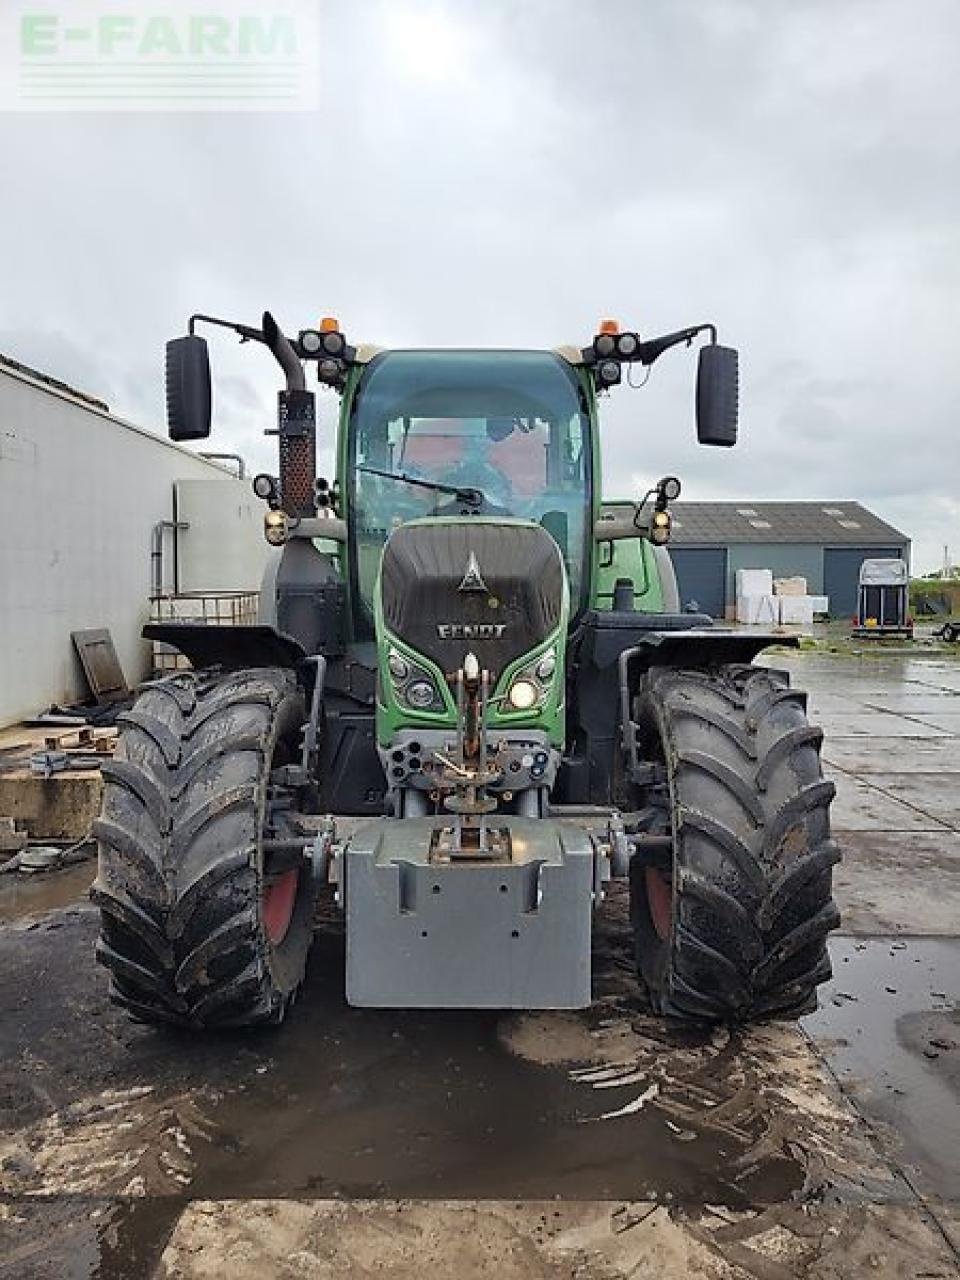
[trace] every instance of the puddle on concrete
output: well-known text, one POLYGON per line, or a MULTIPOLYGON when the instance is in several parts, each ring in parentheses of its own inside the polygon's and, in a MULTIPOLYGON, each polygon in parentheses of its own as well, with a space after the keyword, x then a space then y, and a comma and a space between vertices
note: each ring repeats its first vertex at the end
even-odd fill
POLYGON ((0 1280, 126 1280, 153 1275, 154 1267, 188 1201, 168 1198, 139 1199, 65 1198, 21 1198, 0 1203, 0 1280))
MULTIPOLYGON (((740 1032, 676 1033, 642 1011, 626 945, 624 904, 612 904, 598 928, 595 1005, 583 1014, 517 1014, 351 1010, 343 1001, 343 936, 331 930, 321 935, 311 957, 308 987, 289 1023, 277 1033, 197 1037, 137 1027, 106 1003, 104 975, 93 966, 94 911, 80 907, 52 916, 29 931, 0 930, 0 1105, 8 1109, 0 1144, 0 1181, 11 1205, 74 1205, 74 1224, 44 1236, 43 1247, 66 1249, 73 1232, 97 1252, 97 1277, 147 1274, 184 1202, 265 1199, 640 1200, 693 1211, 707 1204, 750 1215, 795 1200, 837 1204, 903 1201, 903 1189, 878 1159, 861 1128, 797 1028, 778 1026, 740 1032)), ((31 1228, 6 1224, 16 1248, 31 1247, 31 1228)))
POLYGON ((0 923, 5 923, 69 905, 85 897, 96 874, 96 857, 60 871, 26 873, 12 872, 0 876, 0 923))
POLYGON ((803 1024, 861 1110, 895 1132, 910 1179, 924 1191, 953 1202, 960 1184, 960 939, 904 938, 838 938, 833 940, 834 979, 823 992, 820 1009, 803 1024))
MULTIPOLYGON (((0 1023, 4 1022, 0 1093, 31 1128, 37 1150, 12 1182, 18 1192, 68 1189, 75 1194, 124 1194, 137 1178, 151 1194, 206 1196, 316 1196, 665 1198, 743 1206, 782 1199, 805 1184, 804 1163, 781 1134, 769 1140, 770 1116, 784 1117, 775 1081, 785 1056, 799 1051, 798 1076, 813 1063, 801 1040, 745 1043, 740 1037, 672 1037, 657 1020, 643 1016, 626 946, 623 903, 597 933, 597 1004, 576 1019, 580 1047, 564 1061, 525 1053, 517 1017, 484 1012, 352 1010, 343 1001, 343 933, 326 930, 313 950, 305 994, 280 1033, 201 1037, 137 1027, 106 1003, 104 974, 93 965, 95 914, 85 907, 59 914, 25 934, 0 933, 0 1023), (33 990, 21 980, 28 950, 33 990), (726 1121, 714 1124, 709 1113, 723 1104, 726 1121), (22 1097, 25 1078, 38 1099, 22 1097), (127 1096, 149 1082, 149 1095, 127 1096)), ((567 1015, 548 1015, 562 1034, 567 1015)))

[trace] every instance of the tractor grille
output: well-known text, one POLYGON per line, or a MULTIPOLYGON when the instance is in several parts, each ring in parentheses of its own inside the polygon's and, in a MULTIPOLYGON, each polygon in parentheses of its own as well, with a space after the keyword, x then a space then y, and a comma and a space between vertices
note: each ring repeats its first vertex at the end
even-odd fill
POLYGON ((547 638, 560 622, 566 576, 557 543, 541 526, 490 522, 471 516, 461 520, 412 522, 396 530, 385 545, 381 574, 382 605, 385 622, 390 631, 417 651, 433 659, 446 674, 456 670, 469 650, 476 654, 482 666, 497 677, 506 665, 547 638))

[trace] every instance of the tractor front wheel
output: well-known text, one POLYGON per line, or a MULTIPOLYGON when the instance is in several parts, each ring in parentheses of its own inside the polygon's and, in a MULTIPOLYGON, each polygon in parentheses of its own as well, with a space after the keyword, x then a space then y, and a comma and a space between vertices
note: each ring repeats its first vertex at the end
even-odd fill
POLYGON ((91 894, 102 912, 98 957, 111 973, 111 997, 139 1021, 205 1028, 280 1022, 301 984, 311 937, 315 895, 309 867, 296 853, 296 841, 270 838, 289 803, 277 770, 297 759, 297 744, 305 715, 303 694, 292 672, 270 668, 229 672, 185 672, 149 685, 123 720, 116 758, 106 766, 102 813, 94 828, 99 842, 99 872, 91 894))
POLYGON ((831 975, 825 938, 840 921, 831 896, 832 870, 840 855, 830 836, 829 811, 834 785, 823 779, 819 755, 822 732, 807 721, 804 694, 790 688, 786 673, 751 666, 727 666, 706 670, 652 669, 632 705, 639 758, 649 762, 650 779, 635 798, 647 816, 648 833, 672 836, 672 852, 638 853, 631 862, 631 911, 639 970, 655 1009, 666 1016, 708 1022, 797 1016, 816 1007, 816 986, 831 975))

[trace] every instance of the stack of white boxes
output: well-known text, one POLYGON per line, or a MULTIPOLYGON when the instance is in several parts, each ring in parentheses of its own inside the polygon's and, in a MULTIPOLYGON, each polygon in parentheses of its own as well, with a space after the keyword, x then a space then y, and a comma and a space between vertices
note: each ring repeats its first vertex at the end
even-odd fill
POLYGON ((813 600, 807 593, 807 580, 803 577, 792 577, 774 580, 774 589, 779 605, 781 625, 812 626, 813 618, 813 600))
POLYGON ((807 593, 807 580, 803 577, 773 579, 772 572, 766 569, 741 569, 736 572, 736 621, 756 625, 812 626, 815 613, 827 613, 828 598, 812 596, 807 593))
POLYGON ((772 571, 765 569, 741 569, 736 571, 736 621, 757 625, 775 625, 779 623, 779 603, 774 594, 772 571))

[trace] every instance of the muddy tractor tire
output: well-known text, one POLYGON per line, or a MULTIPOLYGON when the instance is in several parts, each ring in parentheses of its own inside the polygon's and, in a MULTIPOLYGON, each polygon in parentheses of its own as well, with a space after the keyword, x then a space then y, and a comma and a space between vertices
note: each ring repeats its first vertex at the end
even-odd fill
POLYGON ((635 855, 630 868, 630 898, 638 967, 654 1009, 665 1016, 703 1022, 736 1022, 798 1016, 816 1007, 816 987, 831 975, 826 936, 840 921, 832 896, 832 868, 841 856, 830 836, 829 807, 836 788, 823 778, 819 754, 822 732, 807 722, 804 693, 791 689, 787 673, 738 664, 704 671, 652 670, 632 704, 638 756, 652 762, 650 785, 643 789, 649 833, 671 836, 671 850, 635 855))
POLYGON ((276 792, 270 773, 296 759, 299 734, 305 718, 303 695, 292 672, 268 668, 227 673, 185 672, 149 685, 123 719, 116 757, 103 768, 105 783, 102 813, 94 828, 99 844, 99 871, 91 894, 102 914, 97 956, 110 972, 112 999, 140 1021, 201 1028, 227 1027, 280 1022, 302 981, 312 930, 314 891, 309 869, 302 861, 280 861, 264 847, 276 792))

